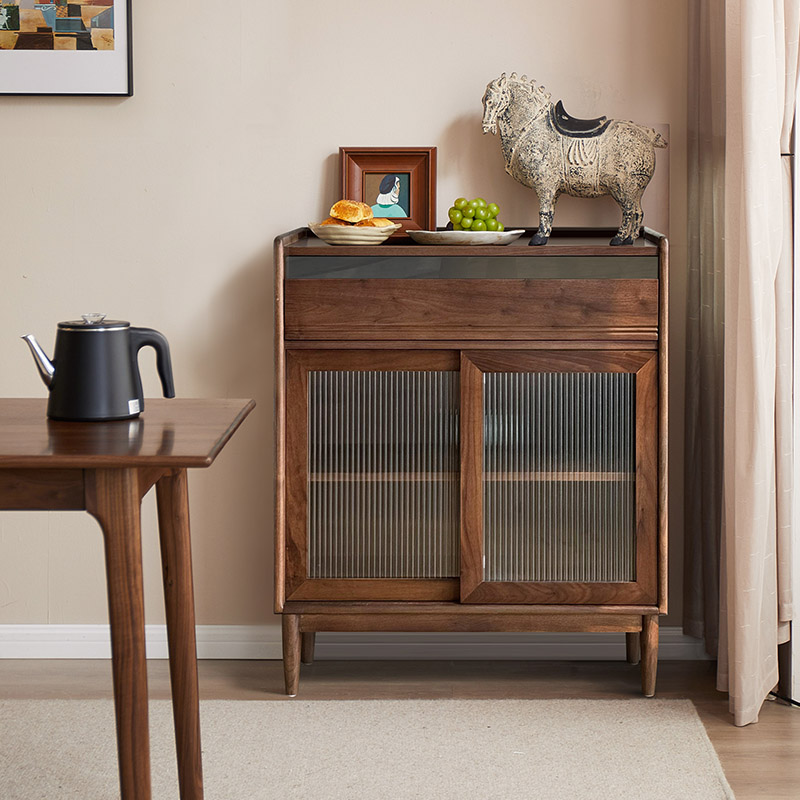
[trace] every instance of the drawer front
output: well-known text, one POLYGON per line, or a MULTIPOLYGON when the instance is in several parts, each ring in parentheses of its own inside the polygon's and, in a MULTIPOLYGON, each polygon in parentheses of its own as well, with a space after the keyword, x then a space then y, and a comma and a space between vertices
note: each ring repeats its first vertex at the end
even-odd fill
POLYGON ((556 280, 358 280, 314 279, 285 281, 285 335, 287 340, 431 340, 444 339, 488 340, 500 338, 521 340, 586 338, 656 340, 658 335, 658 280, 652 279, 556 280))

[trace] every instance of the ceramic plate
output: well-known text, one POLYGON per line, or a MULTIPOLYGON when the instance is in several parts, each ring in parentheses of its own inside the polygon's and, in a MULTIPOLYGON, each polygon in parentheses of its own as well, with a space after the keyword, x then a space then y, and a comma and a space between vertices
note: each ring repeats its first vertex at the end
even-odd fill
POLYGON ((408 234, 416 243, 430 245, 444 244, 457 245, 505 245, 515 240, 524 233, 523 229, 496 232, 485 231, 433 231, 407 230, 408 234))
POLYGON ((378 244, 384 241, 393 233, 403 227, 398 222, 391 225, 379 228, 353 226, 309 224, 309 227, 316 236, 329 244, 350 245, 363 245, 378 244))

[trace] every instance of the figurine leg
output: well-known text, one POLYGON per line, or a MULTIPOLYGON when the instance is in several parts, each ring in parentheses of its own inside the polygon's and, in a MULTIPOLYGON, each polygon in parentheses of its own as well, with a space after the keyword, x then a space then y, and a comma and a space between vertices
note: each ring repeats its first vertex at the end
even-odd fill
POLYGON ((555 198, 545 199, 540 198, 540 222, 538 230, 530 240, 529 245, 537 246, 546 244, 551 234, 554 216, 555 198))
POLYGON ((633 218, 631 229, 631 235, 633 240, 637 239, 641 234, 643 225, 644 214, 641 206, 641 202, 640 200, 635 208, 633 218))
POLYGON ((617 233, 610 242, 611 246, 630 245, 638 238, 643 220, 643 214, 641 202, 644 187, 634 187, 629 193, 624 195, 621 188, 611 194, 621 207, 622 213, 622 223, 617 233))
POLYGON ((631 235, 631 230, 634 211, 633 204, 628 201, 620 204, 622 211, 622 220, 620 228, 610 242, 611 246, 629 245, 633 243, 633 239, 631 235))

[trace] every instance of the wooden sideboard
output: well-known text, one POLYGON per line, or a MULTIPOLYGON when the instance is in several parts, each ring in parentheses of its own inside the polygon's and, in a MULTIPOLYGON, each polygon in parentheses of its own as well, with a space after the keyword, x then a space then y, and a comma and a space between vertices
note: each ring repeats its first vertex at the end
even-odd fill
POLYGON ((641 661, 643 694, 654 695, 659 617, 667 608, 667 239, 648 229, 633 247, 609 247, 613 231, 555 230, 548 246, 528 247, 529 234, 507 246, 418 246, 409 240, 373 246, 329 246, 302 228, 275 239, 277 465, 275 611, 282 615, 286 692, 297 694, 301 661, 312 661, 316 631, 625 631, 628 662, 641 661))

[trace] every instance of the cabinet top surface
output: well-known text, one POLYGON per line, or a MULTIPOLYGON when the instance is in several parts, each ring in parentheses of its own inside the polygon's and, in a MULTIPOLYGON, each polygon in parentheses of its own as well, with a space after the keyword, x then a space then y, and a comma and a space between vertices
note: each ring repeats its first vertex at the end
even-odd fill
POLYGON ((608 244, 615 231, 602 229, 555 229, 547 245, 534 247, 528 246, 533 232, 529 230, 514 242, 504 246, 434 245, 419 245, 407 237, 392 237, 380 245, 330 245, 313 235, 308 228, 302 228, 281 235, 275 240, 282 245, 287 256, 297 255, 320 256, 345 255, 373 256, 379 253, 383 256, 417 257, 428 254, 443 257, 462 255, 502 257, 562 257, 571 255, 612 257, 616 259, 647 256, 658 257, 660 242, 666 241, 663 235, 648 229, 633 245, 614 247, 608 244))
POLYGON ((343 246, 329 245, 315 237, 308 229, 299 229, 278 237, 276 241, 284 257, 286 278, 290 279, 616 279, 658 279, 660 258, 666 251, 666 238, 649 230, 631 246, 613 247, 607 244, 613 231, 579 230, 556 230, 547 246, 529 247, 529 234, 506 246, 419 246, 409 239, 389 240, 381 245, 363 246, 343 246))

